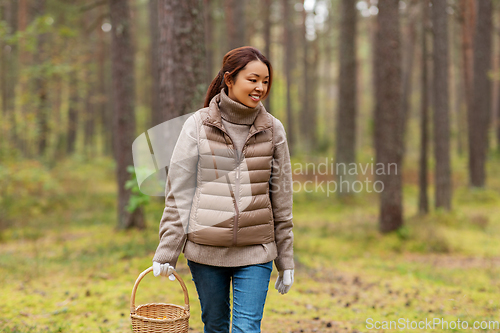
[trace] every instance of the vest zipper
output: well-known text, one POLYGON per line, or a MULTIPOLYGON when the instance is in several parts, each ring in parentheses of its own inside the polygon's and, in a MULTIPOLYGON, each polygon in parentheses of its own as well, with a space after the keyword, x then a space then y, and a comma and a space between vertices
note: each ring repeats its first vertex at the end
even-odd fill
MULTIPOLYGON (((239 196, 240 174, 241 158, 243 156, 243 152, 247 143, 250 138, 258 133, 262 132, 264 130, 260 130, 260 131, 254 133, 249 137, 246 140, 242 148, 241 154, 237 159, 236 177, 235 184, 235 192, 236 192, 234 196, 235 202, 235 212, 236 210, 235 222, 233 230, 233 246, 237 246, 237 232, 238 230, 239 210, 238 206, 239 196)), ((228 134, 228 136, 232 142, 234 142, 233 141, 228 134)))
POLYGON ((233 229, 233 246, 237 246, 237 234, 238 228, 239 210, 238 206, 239 194, 239 161, 236 163, 238 163, 236 171, 235 193, 234 197, 235 201, 235 213, 236 211, 235 218, 235 223, 233 229))
MULTIPOLYGON (((246 139, 243 145, 240 157, 236 157, 237 166, 236 170, 235 189, 235 193, 233 193, 233 199, 236 201, 234 202, 235 208, 235 221, 233 229, 233 246, 237 246, 237 236, 238 226, 239 214, 240 214, 238 206, 239 196, 239 180, 240 182, 239 176, 240 172, 241 156, 243 156, 243 152, 246 145, 249 139, 253 136, 259 133, 264 131, 266 129, 262 129, 254 133, 246 139)), ((212 124, 209 124, 219 129, 227 135, 232 142, 234 148, 234 142, 228 133, 222 128, 212 124)))

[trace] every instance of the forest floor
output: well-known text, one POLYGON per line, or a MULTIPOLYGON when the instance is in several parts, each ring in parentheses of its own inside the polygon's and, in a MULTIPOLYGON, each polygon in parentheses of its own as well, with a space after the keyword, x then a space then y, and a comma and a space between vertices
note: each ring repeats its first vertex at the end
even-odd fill
MULTIPOLYGON (((383 235, 377 231, 378 199, 374 194, 362 193, 354 197, 341 199, 321 193, 298 192, 294 194, 295 279, 289 294, 281 295, 273 288, 278 272, 273 268, 261 331, 266 333, 327 332, 443 332, 500 332, 488 321, 500 321, 500 179, 491 179, 487 190, 469 190, 464 184, 465 174, 456 175, 452 212, 434 211, 425 217, 417 214, 417 191, 413 169, 405 172, 404 204, 405 210, 405 227, 395 233, 383 235), (475 323, 484 328, 489 324, 491 328, 473 329, 475 323)), ((158 224, 163 208, 163 198, 154 198, 146 207, 147 228, 143 231, 115 231, 116 192, 112 162, 99 161, 89 165, 73 162, 48 170, 37 164, 20 163, 6 167, 14 170, 17 178, 0 173, 0 182, 4 187, 0 204, 9 205, 8 212, 0 216, 0 275, 0 332, 131 332, 129 312, 131 290, 138 275, 149 266, 158 242, 158 224)), ((183 305, 183 293, 178 283, 149 274, 142 281, 137 292, 136 304, 164 302, 183 305)), ((191 307, 190 332, 203 332, 199 301, 186 261, 181 254, 177 270, 187 285, 191 307)), ((489 174, 498 174, 500 162, 494 162, 489 174)))

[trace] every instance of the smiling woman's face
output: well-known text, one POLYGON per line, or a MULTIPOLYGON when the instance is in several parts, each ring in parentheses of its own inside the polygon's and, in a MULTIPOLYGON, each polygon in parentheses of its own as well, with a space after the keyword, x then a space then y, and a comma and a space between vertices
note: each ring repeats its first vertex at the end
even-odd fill
MULTIPOLYGON (((269 71, 266 65, 260 61, 256 60, 250 62, 241 70, 239 72, 236 78, 236 82, 230 82, 226 81, 228 88, 230 98, 247 106, 253 108, 257 106, 267 91, 269 82, 269 71)), ((227 77, 228 73, 227 71, 225 75, 227 77)))

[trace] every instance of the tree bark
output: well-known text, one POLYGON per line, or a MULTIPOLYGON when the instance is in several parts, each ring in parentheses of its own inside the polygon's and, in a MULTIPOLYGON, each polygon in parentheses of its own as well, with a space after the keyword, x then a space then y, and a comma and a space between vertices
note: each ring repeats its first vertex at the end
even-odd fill
POLYGON ((451 87, 455 92, 455 99, 454 101, 455 105, 451 108, 455 114, 455 124, 456 130, 459 134, 456 138, 457 145, 456 147, 458 156, 462 156, 467 145, 467 136, 460 134, 467 133, 466 109, 467 111, 466 101, 464 94, 464 82, 465 78, 463 72, 464 64, 463 66, 462 47, 462 35, 461 31, 462 25, 462 16, 459 10, 452 25, 453 29, 452 31, 453 35, 452 40, 452 55, 453 63, 452 67, 453 71, 452 80, 455 84, 451 87))
MULTIPOLYGON (((264 50, 264 54, 267 59, 272 63, 271 56, 271 12, 272 0, 265 0, 262 2, 263 6, 263 17, 264 23, 263 34, 264 44, 265 42, 264 50)), ((264 101, 264 107, 268 112, 272 113, 271 106, 271 93, 264 101)))
POLYGON ((336 159, 335 165, 346 166, 338 168, 339 172, 336 176, 340 188, 336 193, 341 196, 349 194, 352 184, 357 179, 356 175, 351 175, 347 172, 350 163, 355 163, 356 159, 356 119, 357 115, 356 96, 357 81, 356 46, 356 33, 357 15, 356 3, 350 0, 342 0, 340 3, 340 15, 341 19, 340 30, 340 48, 339 61, 340 65, 338 78, 339 88, 336 130, 336 149, 335 153, 336 159), (342 185, 345 179, 348 183, 347 189, 343 189, 342 185))
POLYGON ((112 29, 112 47, 111 51, 112 63, 113 97, 114 102, 113 119, 113 139, 116 162, 116 176, 118 188, 118 229, 139 228, 144 228, 145 224, 142 215, 136 211, 129 213, 126 208, 132 192, 124 187, 127 180, 131 178, 126 168, 133 164, 131 147, 135 136, 135 117, 134 110, 135 104, 134 54, 131 37, 131 26, 128 0, 109 0, 112 29))
POLYGON ((159 48, 159 32, 158 9, 158 0, 149 0, 149 26, 151 43, 150 53, 151 85, 151 121, 150 126, 153 127, 161 123, 163 118, 160 103, 160 75, 159 71, 160 67, 159 48))
POLYGON ((227 33, 229 45, 230 50, 239 47, 246 45, 245 32, 245 23, 244 14, 245 0, 224 0, 224 5, 226 21, 227 33))
POLYGON ((74 69, 69 75, 69 105, 68 112, 67 135, 67 142, 66 151, 67 155, 72 155, 75 151, 76 142, 78 126, 78 111, 79 105, 78 86, 78 82, 77 73, 74 69))
MULTIPOLYGON (((1 106, 3 119, 7 118, 9 114, 8 110, 7 93, 7 78, 8 64, 7 60, 10 52, 10 46, 7 47, 6 43, 2 40, 0 43, 0 84, 2 104, 1 106)), ((2 21, 6 21, 9 26, 10 6, 10 0, 5 3, 0 3, 0 16, 2 21)), ((2 144, 6 141, 2 140, 2 144)))
MULTIPOLYGON (((37 151, 39 156, 44 157, 46 152, 49 132, 48 123, 48 103, 47 80, 45 71, 41 70, 35 80, 35 86, 37 98, 37 121, 39 130, 37 151)), ((46 59, 47 52, 46 47, 47 33, 39 33, 37 36, 37 52, 34 53, 34 63, 42 66, 46 59)), ((40 16, 44 15, 45 9, 45 0, 37 1, 34 9, 35 11, 35 16, 40 16)))
MULTIPOLYGON (((96 111, 96 107, 95 98, 97 93, 96 88, 97 84, 95 75, 96 75, 93 65, 96 60, 94 56, 97 45, 93 42, 96 40, 92 38, 92 31, 85 34, 86 44, 85 51, 88 55, 85 68, 85 94, 84 125, 84 150, 87 158, 92 158, 95 148, 95 127, 96 123, 95 119, 96 111)), ((84 17, 87 26, 90 26, 95 18, 91 13, 85 13, 84 17)))
MULTIPOLYGON (((495 129, 496 133, 497 149, 500 153, 500 84, 498 84, 497 93, 498 97, 496 111, 496 116, 497 114, 496 120, 496 124, 495 129)), ((500 32, 497 37, 497 44, 500 45, 500 32)), ((500 10, 499 12, 499 17, 500 15, 500 10)), ((499 62, 500 64, 500 59, 499 62)))
POLYGON ((380 204, 379 227, 381 232, 389 232, 400 228, 403 224, 402 199, 402 187, 401 164, 403 148, 400 127, 402 89, 401 84, 401 45, 400 36, 398 0, 378 0, 378 7, 379 11, 377 18, 378 25, 376 41, 376 88, 375 133, 376 159, 378 167, 383 166, 383 172, 376 172, 377 178, 384 186, 380 194, 380 204))
POLYGON ((475 26, 475 0, 461 0, 460 5, 460 15, 462 26, 462 37, 464 82, 464 89, 467 107, 467 110, 471 110, 473 106, 472 103, 472 96, 473 88, 472 84, 473 76, 473 37, 475 26))
MULTIPOLYGON (((17 44, 8 44, 2 41, 0 51, 2 55, 2 89, 2 109, 6 120, 10 120, 11 131, 14 135, 16 129, 12 120, 14 116, 14 104, 16 93, 15 89, 17 81, 17 44)), ((9 0, 4 2, 2 14, 3 20, 6 22, 9 29, 8 35, 11 36, 15 34, 17 30, 17 23, 16 14, 18 1, 13 0, 9 0)), ((14 142, 14 136, 10 137, 11 142, 14 142)))
POLYGON ((214 0, 204 0, 204 8, 205 30, 206 60, 206 83, 208 88, 213 79, 214 71, 214 67, 213 58, 214 51, 213 30, 215 26, 212 16, 213 7, 212 7, 214 0))
POLYGON ((419 173, 419 214, 427 214, 429 211, 428 186, 428 133, 429 102, 428 91, 429 87, 428 82, 428 59, 427 36, 427 32, 429 24, 429 0, 426 0, 421 3, 422 22, 421 20, 421 46, 422 54, 421 77, 421 103, 420 126, 420 135, 421 133, 420 144, 419 173))
POLYGON ((486 179, 486 159, 488 143, 488 132, 490 120, 491 104, 491 84, 487 74, 491 70, 492 40, 492 4, 491 0, 482 0, 478 1, 476 26, 474 38, 473 83, 473 92, 472 96, 473 108, 469 110, 468 116, 469 130, 469 165, 470 185, 473 187, 484 187, 486 179))
POLYGON ((315 39, 309 43, 311 50, 308 60, 309 64, 309 72, 312 74, 308 76, 308 84, 310 87, 310 93, 307 97, 309 108, 309 134, 311 145, 312 150, 318 150, 317 125, 318 101, 318 67, 320 62, 319 39, 318 34, 315 39))
MULTIPOLYGON (((99 118, 103 148, 102 148, 105 156, 113 156, 112 148, 112 131, 108 130, 112 127, 112 115, 111 110, 113 109, 109 107, 109 101, 113 100, 109 97, 111 93, 109 78, 109 75, 104 75, 108 73, 106 61, 109 57, 109 45, 106 39, 106 35, 102 29, 98 29, 98 49, 97 53, 98 79, 98 100, 97 107, 96 109, 99 115, 99 118)), ((105 7, 101 5, 101 13, 100 11, 101 19, 99 25, 100 27, 104 22, 104 18, 103 16, 105 7)))
MULTIPOLYGON (((18 137, 15 119, 14 105, 16 93, 15 89, 18 79, 18 66, 17 51, 18 49, 16 44, 2 44, 0 52, 2 53, 2 106, 5 119, 9 124, 10 135, 6 137, 10 142, 13 147, 17 146, 18 141, 18 137)), ((3 18, 10 29, 9 34, 11 36, 15 34, 17 30, 17 7, 18 1, 10 0, 5 3, 3 14, 3 18)))
POLYGON ((66 134, 65 132, 66 128, 62 122, 63 113, 62 104, 62 98, 64 82, 62 75, 56 75, 53 81, 55 86, 53 89, 55 90, 54 94, 55 94, 53 111, 55 111, 54 122, 54 135, 56 139, 55 147, 51 163, 52 166, 56 165, 57 162, 62 160, 65 156, 65 138, 66 134))
POLYGON ((86 80, 85 85, 86 83, 85 111, 84 112, 85 116, 84 125, 84 146, 87 158, 91 158, 93 156, 95 148, 95 124, 96 126, 95 117, 95 98, 96 90, 95 92, 96 83, 93 77, 94 73, 91 71, 87 71, 86 80))
POLYGON ((316 98, 314 90, 312 86, 312 81, 315 71, 312 65, 312 60, 309 58, 313 57, 312 52, 314 47, 312 42, 309 42, 306 35, 306 26, 307 12, 304 7, 302 10, 302 25, 300 43, 302 44, 301 48, 303 51, 302 55, 303 69, 303 85, 301 90, 304 94, 301 96, 302 102, 302 107, 300 111, 300 119, 301 147, 304 152, 309 152, 315 148, 316 141, 315 138, 316 133, 315 130, 315 123, 316 111, 314 108, 314 102, 310 102, 312 98, 316 98))
POLYGON ((411 106, 410 102, 412 90, 412 79, 415 49, 416 29, 418 14, 417 10, 418 8, 416 1, 414 0, 408 4, 408 10, 407 25, 405 28, 405 40, 403 48, 403 77, 402 82, 403 86, 401 116, 401 124, 400 129, 402 133, 403 143, 403 150, 405 150, 405 136, 407 124, 407 120, 409 117, 411 106))
MULTIPOLYGON (((13 121, 15 130, 16 146, 21 151, 24 156, 28 156, 29 150, 26 133, 23 133, 22 128, 18 128, 19 123, 25 123, 25 114, 26 112, 25 107, 22 103, 19 108, 19 113, 17 116, 13 112, 13 121), (16 121, 17 117, 20 121, 16 121)), ((28 18, 28 13, 27 0, 18 0, 18 16, 17 20, 18 24, 18 31, 23 32, 26 30, 28 18)), ((21 36, 18 41, 18 68, 23 68, 27 63, 27 54, 25 46, 25 37, 21 36)), ((20 75, 20 84, 18 92, 22 96, 28 86, 26 80, 20 75)))
POLYGON ((283 40, 285 53, 284 56, 284 71, 286 83, 286 129, 290 155, 294 155, 296 147, 295 146, 295 136, 292 105, 291 102, 291 87, 292 76, 291 72, 293 60, 293 52, 294 48, 293 43, 292 28, 291 24, 290 9, 291 4, 289 0, 282 0, 283 16, 284 27, 283 30, 283 40))
MULTIPOLYGON (((323 81, 322 86, 323 91, 322 95, 325 96, 325 100, 324 104, 326 119, 328 125, 324 127, 329 129, 329 126, 335 126, 335 113, 337 105, 337 97, 334 95, 336 79, 333 78, 332 71, 336 63, 336 59, 333 55, 334 49, 333 45, 337 43, 336 39, 333 37, 337 29, 337 22, 335 16, 330 14, 325 22, 324 39, 324 52, 325 56, 323 81)), ((322 145, 331 146, 328 144, 335 134, 330 131, 325 130, 321 139, 322 145)), ((360 139, 356 143, 359 148, 360 143, 360 139)))
POLYGON ((302 13, 302 23, 300 39, 301 46, 303 59, 302 57, 303 68, 302 71, 303 75, 302 78, 303 82, 301 91, 304 93, 301 97, 302 101, 302 106, 300 112, 300 134, 301 147, 304 152, 307 152, 311 150, 311 146, 309 132, 309 106, 307 101, 309 94, 310 96, 309 75, 308 57, 309 49, 308 44, 306 36, 306 24, 307 12, 303 6, 302 13))
POLYGON ((432 0, 432 22, 434 35, 433 44, 433 64, 434 81, 433 88, 435 93, 433 97, 434 112, 433 117, 435 168, 435 204, 436 208, 443 208, 447 210, 451 210, 452 183, 451 185, 450 154, 449 142, 450 138, 449 103, 448 77, 449 73, 448 30, 448 15, 446 11, 446 0, 432 0))
POLYGON ((160 36, 159 45, 160 53, 160 103, 162 111, 162 122, 197 110, 202 107, 207 89, 206 82, 206 58, 204 34, 203 0, 160 0, 159 14, 160 36))

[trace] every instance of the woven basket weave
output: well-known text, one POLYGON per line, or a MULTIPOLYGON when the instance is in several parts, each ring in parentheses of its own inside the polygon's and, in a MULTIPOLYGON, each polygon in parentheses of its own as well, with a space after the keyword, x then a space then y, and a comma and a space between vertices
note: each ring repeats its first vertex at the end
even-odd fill
POLYGON ((180 284, 184 292, 184 298, 185 304, 184 306, 162 303, 151 303, 135 306, 135 297, 138 285, 145 275, 152 271, 152 266, 141 273, 137 279, 134 285, 131 297, 130 311, 130 315, 132 323, 133 332, 138 333, 184 333, 188 332, 190 315, 188 291, 181 277, 174 270, 173 274, 180 284))

